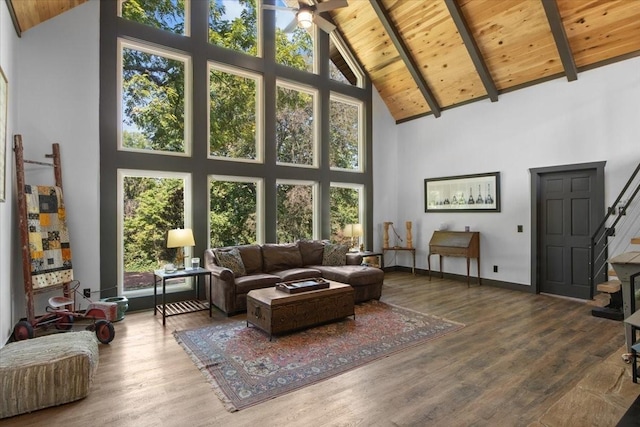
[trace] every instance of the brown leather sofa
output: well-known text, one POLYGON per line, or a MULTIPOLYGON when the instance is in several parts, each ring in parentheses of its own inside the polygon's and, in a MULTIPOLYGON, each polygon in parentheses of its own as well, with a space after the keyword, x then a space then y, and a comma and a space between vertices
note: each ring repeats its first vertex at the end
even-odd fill
POLYGON ((204 267, 212 271, 212 303, 228 315, 246 311, 246 296, 250 290, 275 286, 277 282, 321 277, 330 280, 348 284, 354 288, 356 303, 373 299, 380 299, 385 272, 378 268, 360 265, 363 259, 359 254, 346 253, 344 261, 333 258, 329 263, 325 251, 325 245, 332 246, 324 241, 300 241, 295 243, 233 246, 206 250, 204 254, 204 267), (230 253, 241 258, 239 272, 234 273, 231 268, 238 269, 236 265, 229 268, 221 266, 220 258, 228 259, 230 253))

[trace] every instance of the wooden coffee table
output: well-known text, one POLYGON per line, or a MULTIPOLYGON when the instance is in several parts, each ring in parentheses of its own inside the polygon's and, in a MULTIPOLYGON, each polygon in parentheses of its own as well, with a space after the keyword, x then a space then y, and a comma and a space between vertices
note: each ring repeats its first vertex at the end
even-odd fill
POLYGON ((330 285, 328 288, 292 294, 277 290, 273 287, 249 291, 247 295, 247 326, 253 325, 269 334, 270 341, 273 334, 284 333, 333 321, 350 316, 355 316, 354 305, 354 291, 352 287, 345 284, 329 281, 330 285))

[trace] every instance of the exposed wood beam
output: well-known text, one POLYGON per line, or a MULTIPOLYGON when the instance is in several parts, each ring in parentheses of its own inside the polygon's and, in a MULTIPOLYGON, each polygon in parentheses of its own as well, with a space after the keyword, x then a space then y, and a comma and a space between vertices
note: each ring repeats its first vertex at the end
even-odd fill
POLYGON ((12 1, 14 0, 7 0, 6 2, 11 19, 18 37, 21 37, 21 30, 14 7, 12 1))
POLYGON ((568 81, 572 81, 577 80, 577 69, 568 40, 557 5, 556 0, 541 0, 556 44, 568 81))
POLYGON ((382 3, 382 0, 369 0, 378 17, 388 34, 413 78, 435 117, 440 117, 441 113, 441 109, 427 83, 419 70, 419 67, 410 53, 408 48, 402 39, 396 27, 391 22, 391 20, 382 3))
POLYGON ((498 101, 498 91, 488 69, 476 42, 472 35, 471 31, 456 0, 445 0, 446 5, 461 37, 482 82, 489 98, 493 102, 498 101))

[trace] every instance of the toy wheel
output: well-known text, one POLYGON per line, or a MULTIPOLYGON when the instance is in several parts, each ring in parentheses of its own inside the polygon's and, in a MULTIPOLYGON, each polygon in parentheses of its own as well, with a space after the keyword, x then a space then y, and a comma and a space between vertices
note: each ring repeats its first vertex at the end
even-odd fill
POLYGON ((100 342, 104 344, 108 344, 114 339, 115 335, 115 330, 112 324, 106 320, 102 319, 95 322, 95 332, 97 337, 100 342))
POLYGON ((72 327, 74 322, 74 318, 72 315, 68 314, 64 314, 59 316, 55 324, 56 329, 61 330, 70 330, 72 327))
POLYGON ((27 321, 20 321, 14 326, 13 336, 16 341, 30 339, 34 337, 34 329, 32 325, 27 321))

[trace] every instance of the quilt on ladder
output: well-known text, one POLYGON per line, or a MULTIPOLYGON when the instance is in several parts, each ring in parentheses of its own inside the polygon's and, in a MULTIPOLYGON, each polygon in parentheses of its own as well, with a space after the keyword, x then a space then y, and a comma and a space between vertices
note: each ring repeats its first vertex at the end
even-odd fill
POLYGON ((34 289, 40 289, 72 281, 73 277, 71 254, 64 202, 61 188, 54 186, 39 186, 25 185, 25 192, 27 211, 28 230, 32 280, 34 289))

